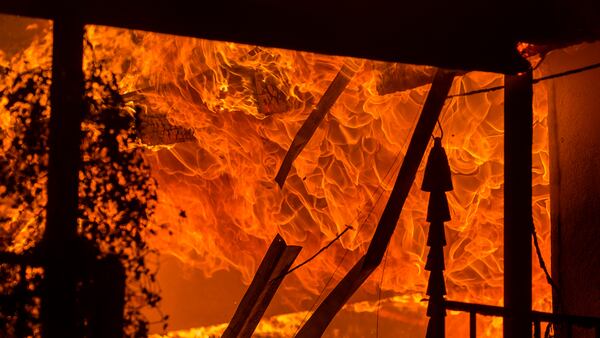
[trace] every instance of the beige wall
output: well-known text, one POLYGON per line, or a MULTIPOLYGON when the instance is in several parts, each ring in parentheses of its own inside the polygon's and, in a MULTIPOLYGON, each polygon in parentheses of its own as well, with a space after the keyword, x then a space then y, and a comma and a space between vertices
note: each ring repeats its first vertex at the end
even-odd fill
MULTIPOLYGON (((560 288, 559 296, 554 299, 555 307, 560 307, 563 312, 571 314, 596 316, 600 317, 600 69, 589 71, 554 80, 549 83, 550 154, 551 160, 552 238, 552 273, 560 288)), ((551 53, 544 63, 542 69, 545 74, 555 73, 600 62, 600 43, 575 46, 551 53)), ((587 334, 578 331, 575 337, 591 337, 591 332, 587 334)))

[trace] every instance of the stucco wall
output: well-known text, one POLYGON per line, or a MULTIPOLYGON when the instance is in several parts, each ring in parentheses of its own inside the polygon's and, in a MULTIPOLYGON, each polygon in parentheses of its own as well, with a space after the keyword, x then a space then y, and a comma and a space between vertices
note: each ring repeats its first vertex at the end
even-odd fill
MULTIPOLYGON (((553 80, 549 84, 549 107, 550 135, 552 222, 552 273, 559 286, 560 291, 554 298, 555 308, 565 313, 583 315, 600 316, 600 68, 590 71, 553 80)), ((542 66, 543 73, 550 74, 600 62, 600 43, 575 46, 550 54, 542 66)), ((577 330, 575 337, 591 337, 591 332, 586 334, 577 330)))

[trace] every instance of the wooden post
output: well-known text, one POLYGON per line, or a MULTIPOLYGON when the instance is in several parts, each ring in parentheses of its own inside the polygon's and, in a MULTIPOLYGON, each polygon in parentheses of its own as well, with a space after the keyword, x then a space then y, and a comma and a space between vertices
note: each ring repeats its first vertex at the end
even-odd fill
POLYGON ((405 156, 396 181, 367 252, 354 266, 320 305, 301 329, 296 337, 307 338, 320 337, 342 307, 371 274, 381 262, 398 221, 402 208, 415 179, 417 171, 423 157, 431 136, 443 107, 454 78, 454 73, 438 70, 435 76, 405 156))
POLYGON ((82 101, 84 88, 82 67, 83 51, 83 25, 75 15, 55 18, 53 26, 53 55, 51 97, 51 112, 49 141, 48 196, 46 220, 46 226, 41 245, 44 261, 44 286, 41 309, 42 333, 44 337, 58 338, 81 337, 81 323, 76 303, 77 271, 77 227, 76 223, 78 204, 78 174, 80 159, 80 146, 81 136, 80 127, 83 111, 82 101))
POLYGON ((532 337, 532 321, 531 317, 532 297, 532 238, 531 234, 532 218, 532 149, 533 122, 532 103, 533 92, 531 71, 517 75, 506 75, 505 80, 505 143, 504 148, 505 156, 504 177, 505 175, 504 192, 504 299, 507 315, 504 321, 504 337, 527 338, 532 337))
POLYGON ((283 279, 283 277, 300 252, 303 247, 295 246, 288 246, 279 233, 272 242, 259 267, 253 279, 227 328, 223 334, 222 338, 247 338, 251 337, 259 322, 283 279))

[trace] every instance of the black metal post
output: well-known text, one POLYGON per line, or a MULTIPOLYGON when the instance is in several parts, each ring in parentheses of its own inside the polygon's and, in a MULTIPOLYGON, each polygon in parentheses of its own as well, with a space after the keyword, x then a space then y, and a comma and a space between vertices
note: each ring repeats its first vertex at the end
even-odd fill
POLYGON ((53 25, 53 56, 51 98, 51 112, 49 144, 48 194, 46 228, 41 245, 44 255, 45 262, 44 266, 45 282, 41 308, 42 333, 44 337, 59 338, 80 337, 82 332, 76 301, 77 272, 78 268, 77 229, 76 223, 78 203, 78 174, 80 159, 80 147, 81 135, 80 126, 83 110, 83 73, 82 69, 83 49, 83 24, 75 17, 66 17, 55 18, 53 25))
POLYGON ((532 247, 531 243, 532 203, 532 146, 533 124, 532 102, 533 92, 531 71, 516 75, 506 75, 505 80, 505 141, 504 149, 505 163, 504 176, 505 180, 504 189, 504 299, 507 315, 504 321, 504 337, 523 338, 530 338, 532 334, 531 310, 532 306, 532 247))
POLYGON ((476 338, 477 336, 477 326, 476 319, 477 314, 475 311, 471 311, 469 314, 470 320, 469 318, 470 328, 470 338, 476 338))

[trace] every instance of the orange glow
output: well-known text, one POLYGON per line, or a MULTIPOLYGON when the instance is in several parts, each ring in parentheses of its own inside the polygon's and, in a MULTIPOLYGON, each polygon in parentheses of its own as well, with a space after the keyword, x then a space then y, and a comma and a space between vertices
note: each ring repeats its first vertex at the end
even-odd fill
MULTIPOLYGON (((0 199, 0 216, 3 220, 0 224, 0 232, 3 236, 3 240, 10 240, 10 244, 5 241, 3 250, 20 253, 32 247, 41 237, 40 225, 36 224, 37 219, 44 219, 45 210, 29 210, 21 205, 14 206, 8 199, 0 199), (13 234, 11 239, 5 234, 13 234)), ((50 68, 52 56, 52 35, 47 32, 33 38, 29 47, 13 55, 8 55, 0 48, 0 91, 13 83, 18 74, 40 68, 50 68)), ((14 122, 9 112, 6 108, 7 99, 3 96, 0 100, 0 153, 8 150, 15 136, 12 126, 14 122)), ((33 201, 38 207, 45 204, 46 197, 45 192, 45 177, 40 177, 38 183, 43 191, 39 196, 39 200, 33 201)), ((27 26, 27 30, 36 30, 43 31, 40 26, 48 26, 50 21, 29 19, 34 23, 27 26)), ((39 101, 43 104, 48 101, 49 97, 41 97, 39 101)), ((1 191, 7 187, 0 187, 1 191)))
MULTIPOLYGON (((176 257, 187 269, 200 270, 208 277, 220 270, 237 270, 248 285, 271 240, 279 232, 290 245, 304 246, 297 263, 313 254, 350 224, 355 229, 310 264, 290 275, 279 291, 285 304, 295 304, 294 313, 266 318, 257 331, 272 337, 290 337, 316 297, 339 264, 334 282, 340 279, 365 251, 388 196, 429 87, 416 80, 412 89, 390 92, 380 88, 391 65, 381 62, 172 36, 89 25, 88 38, 94 46, 94 58, 108 62, 110 69, 119 75, 123 94, 134 92, 147 111, 166 115, 171 125, 192 128, 196 141, 148 147, 146 155, 159 184, 159 204, 155 222, 169 224, 173 235, 157 236, 152 243, 162 254, 176 257), (362 65, 295 163, 283 188, 279 188, 273 179, 298 129, 344 63, 351 61, 362 65)), ((498 91, 447 100, 442 116, 443 141, 452 169, 455 190, 448 195, 453 217, 446 227, 446 276, 449 299, 498 305, 503 303, 503 92, 498 91)), ((419 191, 424 167, 423 162, 389 248, 382 289, 395 296, 384 298, 382 317, 410 321, 402 312, 423 314, 428 273, 423 270, 427 253, 426 193, 419 191)), ((535 86, 534 110, 533 189, 533 213, 544 258, 550 260, 549 171, 546 88, 541 84, 535 86)), ((455 79, 451 94, 502 84, 502 75, 473 71, 455 79)), ((551 292, 533 255, 534 309, 547 311, 551 310, 551 292)), ((173 333, 167 337, 202 337, 223 332, 225 323, 173 333)), ((467 322, 452 312, 447 319, 450 336, 466 336, 467 322)), ((501 320, 479 320, 484 336, 501 337, 501 320)), ((345 311, 375 313, 377 298, 347 305, 345 311)), ((29 48, 21 58, 41 60, 48 57, 49 49, 29 48)), ((376 272, 362 289, 376 295, 381 272, 376 272)), ((412 71, 426 77, 432 68, 408 65, 412 71)), ((0 112, 0 128, 5 129, 11 122, 0 112)), ((418 319, 418 325, 425 325, 425 317, 418 319)))

